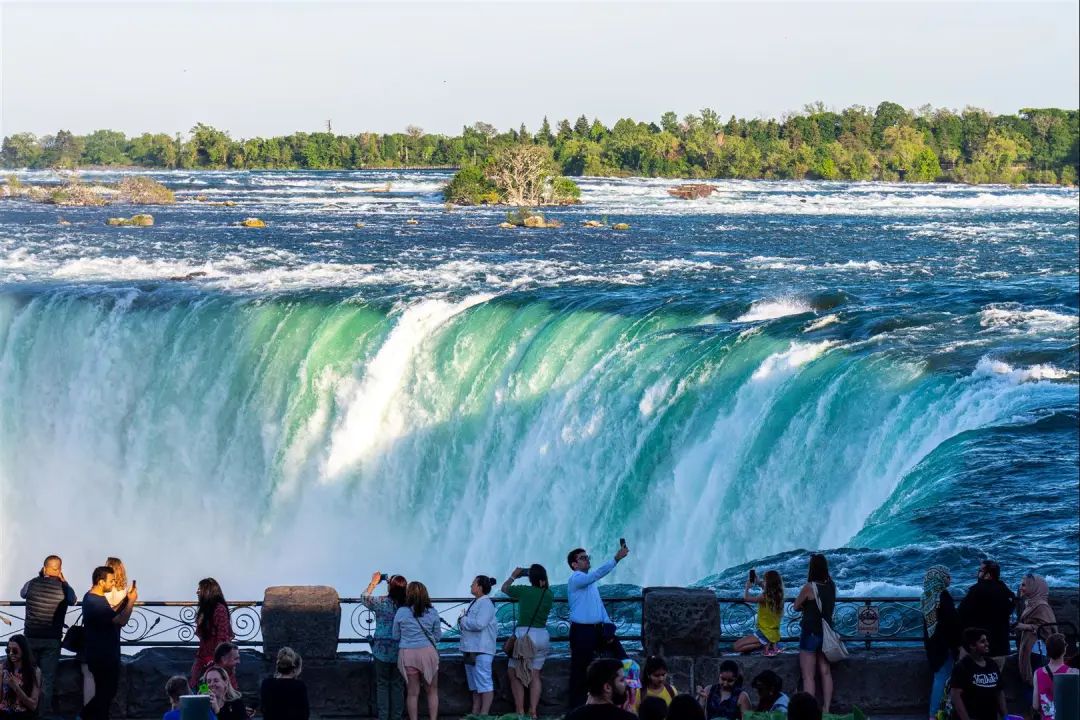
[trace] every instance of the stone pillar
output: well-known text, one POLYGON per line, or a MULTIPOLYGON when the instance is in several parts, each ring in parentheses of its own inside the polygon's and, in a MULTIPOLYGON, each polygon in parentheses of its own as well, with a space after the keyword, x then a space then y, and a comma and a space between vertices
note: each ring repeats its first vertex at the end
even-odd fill
POLYGON ((334 588, 327 586, 276 586, 265 589, 261 618, 264 652, 272 662, 281 647, 288 646, 298 652, 305 661, 309 659, 332 659, 336 657, 341 614, 339 595, 334 588))
POLYGON ((717 654, 721 631, 719 605, 716 595, 712 590, 665 587, 643 589, 642 632, 642 645, 646 655, 659 654, 667 657, 678 656, 708 656, 717 654))

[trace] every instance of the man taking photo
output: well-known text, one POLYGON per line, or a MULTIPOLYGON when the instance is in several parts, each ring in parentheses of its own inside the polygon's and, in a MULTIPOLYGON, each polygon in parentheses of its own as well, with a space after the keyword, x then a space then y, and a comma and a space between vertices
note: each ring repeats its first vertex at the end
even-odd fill
POLYGON ((603 603, 596 582, 614 570, 617 563, 630 553, 623 542, 613 558, 593 570, 589 554, 583 548, 576 548, 568 554, 567 560, 572 572, 567 587, 570 627, 569 639, 571 652, 569 707, 573 709, 585 701, 586 674, 591 662, 599 655, 622 659, 627 656, 615 635, 615 628, 603 603))

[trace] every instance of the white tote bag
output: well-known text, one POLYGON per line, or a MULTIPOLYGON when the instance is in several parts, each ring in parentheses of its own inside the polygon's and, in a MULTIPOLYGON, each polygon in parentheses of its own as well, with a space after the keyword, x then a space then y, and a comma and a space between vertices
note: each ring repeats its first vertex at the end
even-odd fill
POLYGON ((849 653, 839 635, 833 628, 830 623, 825 620, 822 611, 822 606, 818 592, 817 583, 811 582, 815 600, 821 619, 823 638, 822 652, 830 663, 838 662, 847 658, 849 653))

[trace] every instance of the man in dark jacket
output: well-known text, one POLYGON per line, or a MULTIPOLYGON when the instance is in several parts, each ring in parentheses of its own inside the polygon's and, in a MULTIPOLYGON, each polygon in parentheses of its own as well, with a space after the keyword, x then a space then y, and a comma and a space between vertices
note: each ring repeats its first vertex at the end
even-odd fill
POLYGON ((42 689, 38 711, 39 716, 48 717, 51 713, 52 697, 54 690, 54 683, 60 652, 60 646, 67 608, 77 602, 76 594, 63 577, 61 557, 50 555, 45 560, 38 576, 25 583, 20 593, 26 604, 24 633, 42 673, 42 689))
POLYGON ((989 641, 989 655, 997 664, 999 668, 1004 666, 1004 660, 1010 651, 1010 619, 1015 607, 1015 595, 1000 579, 1000 565, 992 560, 985 560, 980 565, 977 582, 967 591, 958 608, 962 628, 986 628, 989 641))

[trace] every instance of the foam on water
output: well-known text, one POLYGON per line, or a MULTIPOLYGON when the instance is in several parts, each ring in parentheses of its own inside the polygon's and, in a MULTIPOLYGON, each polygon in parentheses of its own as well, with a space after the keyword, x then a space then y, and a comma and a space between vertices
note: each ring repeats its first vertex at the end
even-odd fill
POLYGON ((751 322, 774 319, 786 316, 813 312, 813 308, 804 301, 794 298, 782 298, 774 300, 764 300, 755 302, 748 311, 735 319, 736 322, 751 322))

